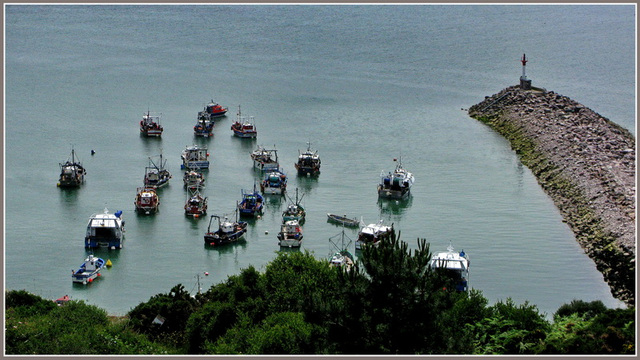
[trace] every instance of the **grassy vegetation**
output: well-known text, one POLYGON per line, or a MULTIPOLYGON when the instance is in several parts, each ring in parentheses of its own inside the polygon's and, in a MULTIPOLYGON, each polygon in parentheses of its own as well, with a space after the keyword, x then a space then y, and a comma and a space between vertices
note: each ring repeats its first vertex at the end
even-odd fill
POLYGON ((53 302, 22 291, 6 292, 6 354, 632 354, 635 350, 635 309, 608 309, 600 302, 575 301, 562 306, 550 321, 533 305, 527 303, 519 305, 508 299, 490 306, 479 290, 459 294, 445 274, 427 267, 430 258, 429 243, 419 238, 417 249, 412 251, 394 235, 391 241, 365 249, 355 268, 348 272, 330 266, 326 260, 317 260, 309 253, 294 252, 280 253, 262 273, 250 267, 193 297, 179 283, 167 293, 153 296, 130 311, 127 318, 110 320, 105 311, 80 301, 72 301, 58 308, 53 302), (161 325, 153 323, 158 314, 165 319, 161 325))

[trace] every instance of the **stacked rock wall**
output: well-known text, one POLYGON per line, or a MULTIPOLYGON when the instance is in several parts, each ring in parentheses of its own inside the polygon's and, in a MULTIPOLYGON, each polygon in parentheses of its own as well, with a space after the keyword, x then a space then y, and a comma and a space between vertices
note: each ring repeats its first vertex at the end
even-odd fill
POLYGON ((575 235, 577 240, 593 260, 611 287, 614 296, 630 304, 635 300, 635 138, 629 131, 601 116, 590 109, 564 96, 539 89, 521 90, 517 85, 504 90, 469 108, 469 115, 485 123, 508 139, 524 165, 530 168, 543 188, 552 198, 575 235))

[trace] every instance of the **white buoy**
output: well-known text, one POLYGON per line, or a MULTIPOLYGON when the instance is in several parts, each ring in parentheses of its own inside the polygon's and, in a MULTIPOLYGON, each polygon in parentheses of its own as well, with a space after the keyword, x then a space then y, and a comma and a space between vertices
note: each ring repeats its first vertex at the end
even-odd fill
POLYGON ((265 230, 265 234, 268 234, 268 229, 266 232, 265 230))

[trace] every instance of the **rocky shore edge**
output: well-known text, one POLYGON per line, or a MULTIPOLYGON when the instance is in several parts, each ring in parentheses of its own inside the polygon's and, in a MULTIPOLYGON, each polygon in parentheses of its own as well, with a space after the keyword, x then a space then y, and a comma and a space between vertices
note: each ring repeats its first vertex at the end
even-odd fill
POLYGON ((521 90, 519 86, 511 86, 468 108, 468 115, 484 123, 508 139, 523 164, 531 170, 546 193, 551 197, 585 252, 595 263, 609 285, 613 296, 629 305, 633 305, 635 298, 635 138, 629 131, 570 98, 542 89, 521 90))

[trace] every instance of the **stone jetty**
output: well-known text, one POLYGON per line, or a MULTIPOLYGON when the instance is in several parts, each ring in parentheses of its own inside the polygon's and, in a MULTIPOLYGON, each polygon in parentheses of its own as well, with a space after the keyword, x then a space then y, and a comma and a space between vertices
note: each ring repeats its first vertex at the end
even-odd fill
POLYGON ((556 93, 537 88, 525 90, 513 85, 469 108, 468 112, 470 116, 486 124, 508 139, 523 164, 530 168, 547 194, 552 198, 566 222, 574 232, 576 239, 603 275, 615 297, 630 305, 635 301, 635 214, 635 138, 630 132, 579 103, 556 93))

